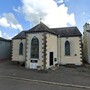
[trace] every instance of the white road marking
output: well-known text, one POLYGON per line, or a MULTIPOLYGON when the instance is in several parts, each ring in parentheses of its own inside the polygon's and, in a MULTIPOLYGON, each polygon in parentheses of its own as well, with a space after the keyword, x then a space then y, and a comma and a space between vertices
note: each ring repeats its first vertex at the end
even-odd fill
POLYGON ((90 87, 88 86, 77 85, 71 84, 62 83, 52 82, 40 80, 29 79, 25 78, 16 77, 8 76, 4 76, 0 75, 1 78, 6 78, 18 80, 27 81, 35 82, 48 84, 56 85, 69 87, 79 88, 90 89, 90 87))

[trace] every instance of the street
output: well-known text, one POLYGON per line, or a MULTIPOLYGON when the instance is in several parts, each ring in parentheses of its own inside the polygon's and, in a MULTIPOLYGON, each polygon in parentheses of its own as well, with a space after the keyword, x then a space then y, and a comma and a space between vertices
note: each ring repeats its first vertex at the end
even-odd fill
POLYGON ((0 90, 88 90, 90 89, 85 89, 72 87, 68 87, 55 85, 48 84, 42 83, 32 82, 19 80, 4 78, 0 78, 0 90))
POLYGON ((5 89, 10 90, 90 90, 90 67, 83 67, 69 68, 64 66, 60 66, 57 70, 53 70, 49 69, 47 73, 39 72, 36 70, 27 69, 24 67, 17 65, 19 64, 14 64, 10 61, 4 61, 0 62, 0 90, 7 90, 5 89))

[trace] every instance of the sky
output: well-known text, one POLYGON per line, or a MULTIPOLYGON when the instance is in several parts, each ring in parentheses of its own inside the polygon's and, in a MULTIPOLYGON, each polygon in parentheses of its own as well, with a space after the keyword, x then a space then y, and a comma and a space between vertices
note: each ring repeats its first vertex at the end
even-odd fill
POLYGON ((83 33, 83 27, 86 22, 90 23, 90 11, 89 9, 90 5, 90 0, 0 0, 0 37, 7 38, 5 39, 10 39, 20 32, 24 30, 28 30, 30 29, 36 25, 40 23, 40 21, 47 25, 48 27, 53 28, 68 27, 77 26, 79 30, 83 33))

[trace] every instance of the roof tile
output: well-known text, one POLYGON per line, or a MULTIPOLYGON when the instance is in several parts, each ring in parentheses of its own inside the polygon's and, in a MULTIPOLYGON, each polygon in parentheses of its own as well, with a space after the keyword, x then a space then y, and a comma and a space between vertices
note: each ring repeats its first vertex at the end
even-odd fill
POLYGON ((82 36, 82 35, 78 28, 76 27, 65 27, 63 28, 52 28, 51 30, 55 31, 59 36, 60 34, 60 37, 67 37, 78 36, 82 36))
POLYGON ((46 26, 46 25, 41 22, 39 22, 41 23, 37 25, 31 29, 27 31, 23 31, 21 32, 12 39, 25 39, 26 37, 26 33, 34 33, 43 32, 47 32, 55 35, 59 35, 61 37, 69 37, 78 36, 82 36, 82 35, 78 28, 76 27, 71 27, 57 28, 50 28, 46 26))
POLYGON ((26 37, 26 31, 23 31, 21 32, 11 39, 25 39, 26 37))

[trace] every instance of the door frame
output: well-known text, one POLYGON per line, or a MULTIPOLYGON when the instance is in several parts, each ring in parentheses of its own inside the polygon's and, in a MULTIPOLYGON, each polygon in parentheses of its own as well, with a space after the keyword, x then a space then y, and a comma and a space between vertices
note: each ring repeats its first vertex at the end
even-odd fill
POLYGON ((50 66, 53 65, 54 61, 54 53, 53 52, 49 52, 49 64, 50 66))

